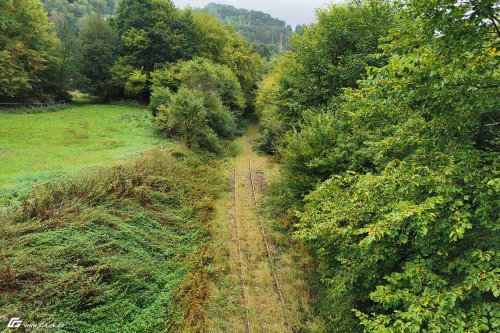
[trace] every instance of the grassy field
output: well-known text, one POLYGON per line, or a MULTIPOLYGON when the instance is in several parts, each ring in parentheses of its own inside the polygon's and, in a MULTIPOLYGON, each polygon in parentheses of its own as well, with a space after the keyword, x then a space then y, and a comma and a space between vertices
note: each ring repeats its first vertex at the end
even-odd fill
POLYGON ((13 191, 67 172, 72 172, 88 166, 117 158, 126 154, 139 151, 162 141, 151 124, 151 114, 146 108, 121 105, 97 105, 80 103, 65 110, 40 114, 0 114, 0 195, 13 191))

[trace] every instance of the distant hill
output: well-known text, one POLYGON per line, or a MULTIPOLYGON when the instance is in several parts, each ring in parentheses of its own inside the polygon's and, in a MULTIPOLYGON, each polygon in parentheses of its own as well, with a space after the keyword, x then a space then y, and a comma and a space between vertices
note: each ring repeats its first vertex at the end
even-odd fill
POLYGON ((119 0, 41 0, 45 10, 48 14, 51 21, 57 20, 57 15, 61 15, 72 28, 76 31, 77 21, 81 18, 92 13, 96 13, 105 16, 110 16, 115 15, 119 0))
POLYGON ((53 10, 63 13, 70 13, 76 17, 79 18, 94 12, 103 15, 111 15, 115 14, 116 9, 118 0, 40 0, 43 4, 46 11, 50 13, 53 10))
POLYGON ((263 56, 268 57, 272 54, 279 51, 280 34, 283 33, 283 50, 288 49, 288 43, 292 33, 292 27, 282 20, 275 18, 268 14, 263 12, 236 8, 230 5, 225 5, 210 3, 201 10, 209 13, 218 18, 224 23, 231 26, 251 43, 255 45, 257 49, 263 56))

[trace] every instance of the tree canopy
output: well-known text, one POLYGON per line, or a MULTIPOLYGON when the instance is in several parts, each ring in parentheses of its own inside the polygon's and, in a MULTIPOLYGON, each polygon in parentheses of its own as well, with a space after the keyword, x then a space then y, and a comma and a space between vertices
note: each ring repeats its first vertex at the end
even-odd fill
MULTIPOLYGON (((457 4, 453 1, 432 2, 413 0, 400 7, 393 26, 381 46, 386 65, 368 68, 365 78, 354 85, 337 75, 324 75, 325 86, 338 92, 314 100, 318 105, 296 102, 295 96, 304 96, 304 85, 287 85, 293 77, 319 77, 316 68, 337 68, 328 66, 308 67, 303 65, 279 67, 261 85, 260 95, 277 100, 271 114, 284 115, 298 121, 298 126, 289 131, 281 152, 283 158, 282 179, 277 186, 274 204, 293 215, 295 235, 313 248, 318 259, 320 276, 324 290, 321 302, 324 315, 338 332, 493 332, 500 324, 497 304, 500 288, 497 277, 499 272, 498 195, 498 109, 499 55, 496 48, 500 36, 492 2, 457 4), (290 108, 282 100, 293 105, 310 105, 307 111, 286 113, 290 108), (290 97, 282 98, 276 91, 287 88, 290 97), (278 82, 275 90, 269 80, 278 82)), ((358 28, 353 22, 359 11, 347 11, 335 22, 355 32, 358 28)), ((308 52, 314 55, 328 44, 306 31, 308 52)), ((345 46, 344 39, 332 39, 332 52, 337 52, 345 46)), ((292 61, 306 51, 298 46, 285 61, 292 61)), ((363 53, 348 54, 349 59, 367 59, 363 53)), ((373 2, 366 2, 360 8, 373 8, 373 2)), ((326 12, 319 12, 319 27, 326 12)), ((364 39, 355 45, 367 45, 364 39)), ((333 8, 332 13, 344 12, 333 8)))
POLYGON ((58 51, 61 46, 53 26, 48 22, 47 17, 40 2, 36 0, 16 1, 2 0, 0 4, 0 49, 0 99, 10 99, 34 97, 45 98, 44 93, 51 94, 56 94, 60 92, 49 88, 51 75, 50 69, 56 67, 61 60, 58 55, 58 51), (48 88, 45 92, 42 88, 48 88))

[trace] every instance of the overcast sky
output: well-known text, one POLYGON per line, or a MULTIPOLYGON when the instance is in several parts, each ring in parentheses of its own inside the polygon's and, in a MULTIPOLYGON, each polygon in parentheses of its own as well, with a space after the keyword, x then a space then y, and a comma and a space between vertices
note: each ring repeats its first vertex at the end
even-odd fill
POLYGON ((294 28, 298 24, 309 23, 313 21, 315 16, 315 8, 321 7, 330 2, 329 0, 205 0, 173 0, 174 4, 179 8, 183 8, 188 5, 192 7, 202 7, 211 2, 232 5, 238 8, 242 8, 252 10, 257 10, 271 14, 274 17, 284 20, 294 28))

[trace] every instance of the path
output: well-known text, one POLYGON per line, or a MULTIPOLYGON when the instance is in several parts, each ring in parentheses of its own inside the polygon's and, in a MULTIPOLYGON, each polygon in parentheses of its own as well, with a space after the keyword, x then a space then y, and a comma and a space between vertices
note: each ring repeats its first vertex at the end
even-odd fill
POLYGON ((251 141, 255 134, 255 128, 251 128, 249 132, 237 141, 240 152, 229 165, 230 181, 230 192, 221 208, 219 235, 225 243, 227 254, 228 276, 226 283, 226 294, 231 294, 223 304, 232 302, 233 312, 230 305, 225 305, 226 309, 220 309, 219 315, 220 327, 210 331, 219 332, 274 333, 297 332, 294 328, 302 315, 299 311, 299 303, 308 298, 308 291, 305 283, 298 277, 300 270, 294 266, 291 255, 280 253, 276 250, 276 233, 258 211, 257 206, 263 196, 267 178, 273 167, 267 158, 253 151, 251 141))

